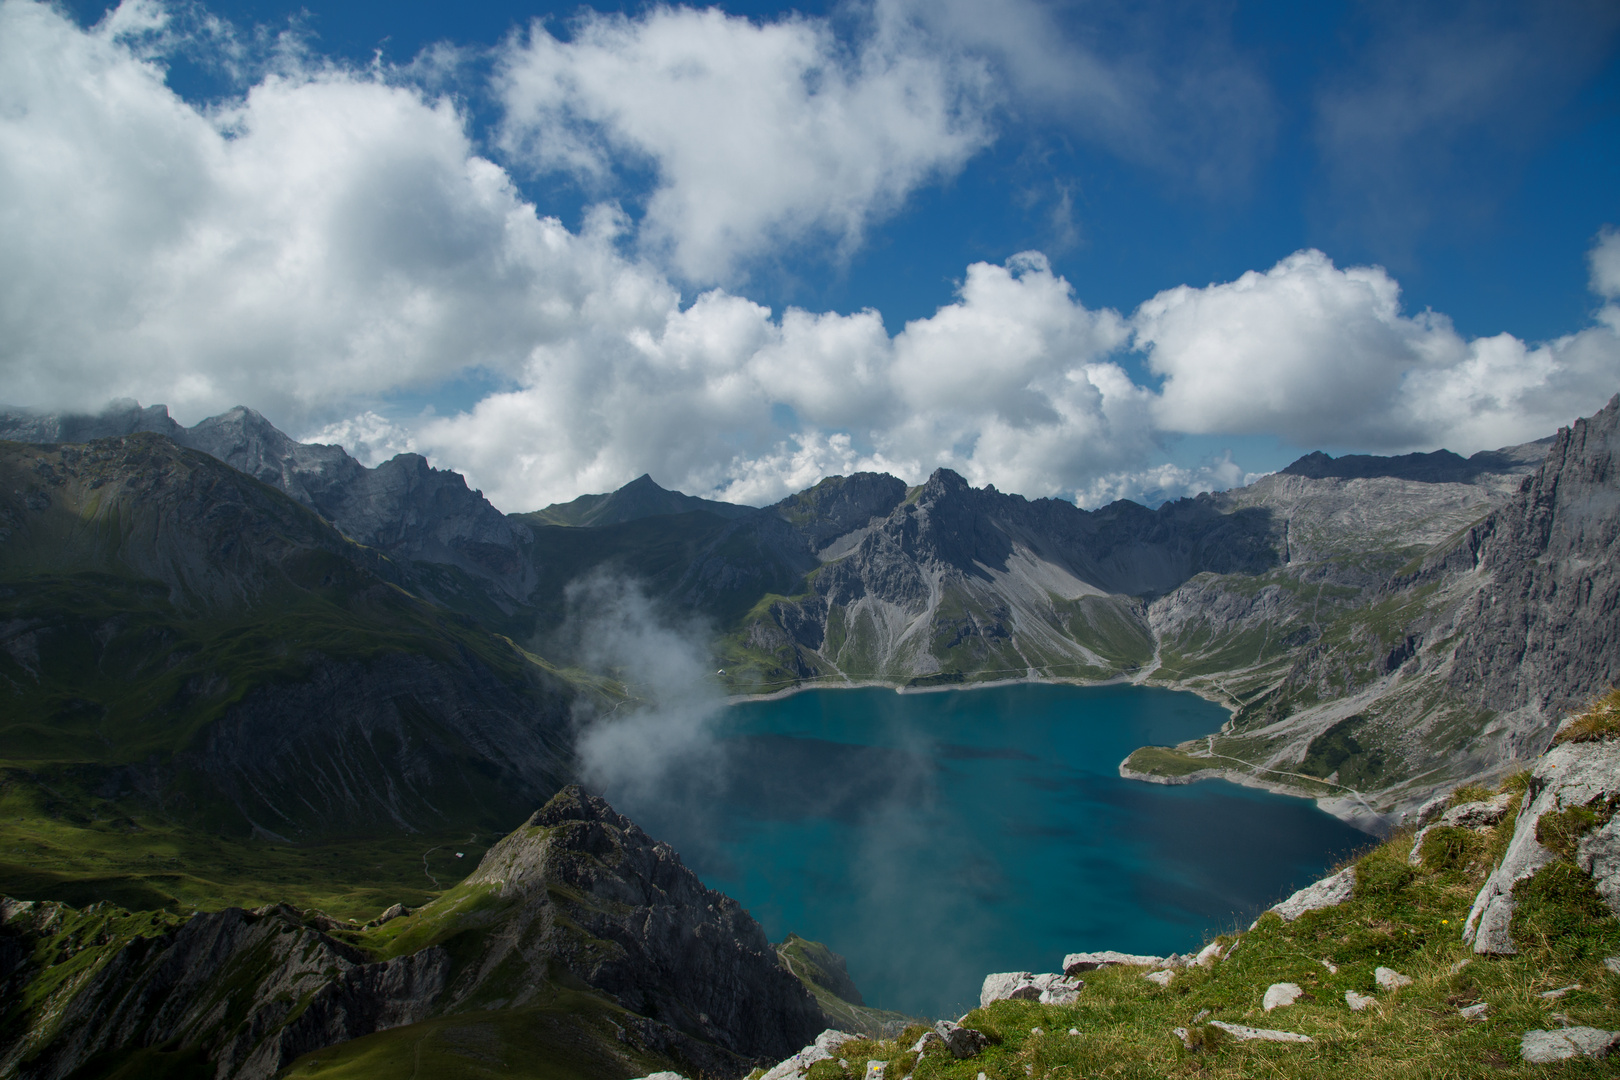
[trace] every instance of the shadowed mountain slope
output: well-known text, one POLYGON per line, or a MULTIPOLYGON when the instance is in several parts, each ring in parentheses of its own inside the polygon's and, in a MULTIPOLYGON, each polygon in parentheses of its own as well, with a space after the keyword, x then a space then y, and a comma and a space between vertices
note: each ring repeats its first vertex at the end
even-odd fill
MULTIPOLYGON (((577 688, 511 643, 400 588, 396 564, 347 538, 279 491, 158 435, 142 434, 81 445, 37 446, 0 442, 0 761, 8 797, 83 826, 75 836, 93 850, 116 853, 122 841, 94 823, 106 820, 171 824, 217 836, 301 839, 493 827, 553 793, 570 773, 569 704, 577 688)), ((31 869, 4 857, 0 878, 31 869)))
POLYGON ((673 1064, 695 1075, 735 1075, 787 1056, 822 1029, 822 1013, 800 981, 782 967, 759 925, 732 899, 705 888, 672 850, 579 788, 566 788, 488 851, 473 874, 432 903, 366 928, 340 926, 318 914, 275 904, 251 912, 232 908, 183 919, 0 901, 0 978, 11 991, 0 1015, 0 1072, 27 1078, 62 1078, 114 1064, 138 1062, 153 1073, 186 1069, 245 1080, 268 1080, 304 1056, 292 1074, 319 1070, 310 1054, 366 1036, 337 1055, 376 1053, 381 1042, 409 1047, 450 1027, 481 1034, 485 1050, 536 1050, 576 1063, 584 1076, 629 1077, 673 1064), (75 954, 73 978, 62 979, 65 947, 75 954))

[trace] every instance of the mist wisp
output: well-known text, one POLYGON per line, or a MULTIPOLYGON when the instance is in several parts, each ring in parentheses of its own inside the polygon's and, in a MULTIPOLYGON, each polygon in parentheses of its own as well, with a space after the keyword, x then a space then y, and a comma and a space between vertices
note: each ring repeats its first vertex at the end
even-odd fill
MULTIPOLYGON (((603 675, 617 678, 629 691, 628 699, 605 711, 582 699, 575 705, 576 751, 582 780, 637 822, 659 823, 660 832, 675 832, 687 846, 709 836, 709 811, 724 785, 725 749, 714 731, 726 697, 711 671, 710 628, 698 621, 674 621, 661 613, 654 602, 636 581, 598 573, 570 585, 566 592, 569 614, 563 630, 564 648, 576 664, 603 675)), ((657 836, 675 842, 677 835, 657 836)))

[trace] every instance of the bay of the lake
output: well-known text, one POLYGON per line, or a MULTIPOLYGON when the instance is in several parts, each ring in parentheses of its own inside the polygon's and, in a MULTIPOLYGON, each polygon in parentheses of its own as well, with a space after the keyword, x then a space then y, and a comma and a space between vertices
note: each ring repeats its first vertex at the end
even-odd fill
POLYGON ((1137 745, 1175 743, 1215 730, 1228 718, 1224 709, 1189 693, 1121 685, 1098 687, 1022 684, 957 691, 901 694, 881 689, 827 690, 729 706, 715 719, 711 749, 676 763, 656 790, 605 792, 652 836, 670 842, 707 884, 738 899, 777 941, 791 931, 841 952, 867 1004, 932 1018, 955 1017, 973 1006, 984 974, 1002 971, 1057 971, 1066 952, 1105 949, 1161 954, 1193 950, 1211 933, 1232 929, 1372 839, 1307 802, 1217 781, 1166 787, 1122 780, 1116 766, 1137 745))

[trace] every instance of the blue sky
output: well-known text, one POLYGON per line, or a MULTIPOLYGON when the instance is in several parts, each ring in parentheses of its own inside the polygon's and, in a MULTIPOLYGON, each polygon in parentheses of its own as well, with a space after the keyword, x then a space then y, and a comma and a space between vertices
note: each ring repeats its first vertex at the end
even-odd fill
POLYGON ((1620 391, 1620 245, 1603 230, 1620 222, 1620 10, 1611 3, 1487 4, 873 3, 708 9, 641 6, 225 3, 42 6, 7 0, 0 44, 58 62, 0 65, 0 99, 25 102, 0 120, 0 150, 29 165, 0 168, 13 252, 4 376, 15 404, 88 408, 115 395, 165 402, 186 422, 241 401, 298 435, 342 441, 366 461, 409 448, 466 472, 508 510, 613 487, 646 470, 665 485, 742 501, 765 502, 831 471, 883 467, 917 481, 938 464, 1031 496, 1160 498, 1240 482, 1306 451, 1476 450, 1547 434, 1620 391))

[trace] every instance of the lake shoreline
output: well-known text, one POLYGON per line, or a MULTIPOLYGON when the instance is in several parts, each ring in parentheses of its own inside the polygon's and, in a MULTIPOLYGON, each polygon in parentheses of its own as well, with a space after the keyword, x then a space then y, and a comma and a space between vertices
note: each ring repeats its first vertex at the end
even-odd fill
MULTIPOLYGON (((1149 687, 1190 693, 1227 711, 1229 722, 1235 711, 1231 702, 1209 688, 1191 687, 1165 680, 1140 679, 1122 675, 1105 681, 1041 676, 915 687, 881 680, 843 680, 809 684, 802 682, 768 694, 739 694, 726 697, 726 705, 783 700, 807 691, 881 689, 905 695, 1001 688, 1020 685, 1057 685, 1091 688, 1118 686, 1149 687)), ((1120 778, 1136 782, 1177 785, 1216 780, 1314 802, 1319 810, 1372 837, 1381 839, 1391 832, 1389 820, 1361 802, 1349 797, 1315 795, 1283 782, 1267 780, 1251 772, 1245 772, 1219 765, 1184 778, 1153 777, 1127 768, 1122 760, 1119 769, 1120 778)))

